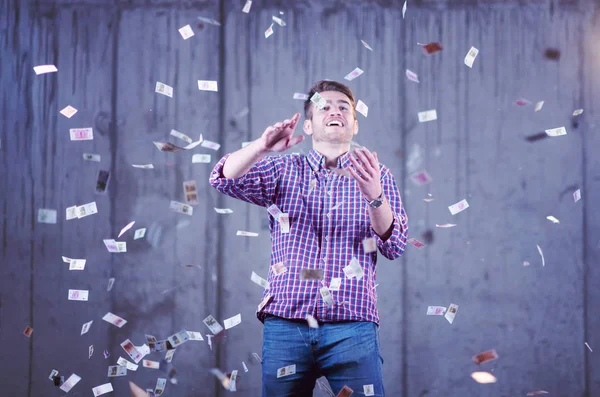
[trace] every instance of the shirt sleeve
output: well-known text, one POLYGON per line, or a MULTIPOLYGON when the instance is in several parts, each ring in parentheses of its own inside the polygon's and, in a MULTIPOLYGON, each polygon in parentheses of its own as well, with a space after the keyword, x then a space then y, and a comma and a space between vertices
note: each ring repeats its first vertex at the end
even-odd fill
POLYGON ((403 206, 401 198, 394 178, 388 168, 383 168, 381 177, 382 181, 382 186, 384 194, 388 201, 393 214, 393 227, 391 236, 386 241, 382 240, 373 230, 373 234, 376 239, 377 246, 382 255, 391 260, 399 258, 404 252, 406 246, 408 231, 408 224, 407 215, 403 206))
POLYGON ((271 156, 265 157, 257 162, 246 174, 238 178, 225 178, 223 175, 223 167, 230 154, 226 154, 214 167, 209 178, 209 183, 218 191, 228 196, 261 206, 267 207, 273 203, 276 190, 279 183, 283 162, 279 156, 271 156))

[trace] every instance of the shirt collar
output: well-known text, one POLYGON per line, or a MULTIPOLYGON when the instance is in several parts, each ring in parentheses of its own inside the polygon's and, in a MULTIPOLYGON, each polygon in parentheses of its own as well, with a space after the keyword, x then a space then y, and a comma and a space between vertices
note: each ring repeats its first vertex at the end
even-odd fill
MULTIPOLYGON (((325 156, 316 150, 312 148, 307 156, 309 164, 314 171, 318 172, 324 169, 326 169, 325 164, 325 156)), ((351 153, 347 152, 337 158, 337 168, 345 168, 350 162, 349 158, 350 154, 351 153)))

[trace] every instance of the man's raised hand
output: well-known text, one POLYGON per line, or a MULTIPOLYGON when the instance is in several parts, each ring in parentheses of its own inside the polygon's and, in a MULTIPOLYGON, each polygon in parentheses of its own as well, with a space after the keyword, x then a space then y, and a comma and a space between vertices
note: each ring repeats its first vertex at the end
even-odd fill
POLYGON ((266 128, 261 138, 264 149, 268 152, 283 152, 298 144, 304 140, 304 136, 293 136, 296 127, 300 118, 300 114, 296 113, 291 119, 287 119, 282 122, 276 123, 266 128))

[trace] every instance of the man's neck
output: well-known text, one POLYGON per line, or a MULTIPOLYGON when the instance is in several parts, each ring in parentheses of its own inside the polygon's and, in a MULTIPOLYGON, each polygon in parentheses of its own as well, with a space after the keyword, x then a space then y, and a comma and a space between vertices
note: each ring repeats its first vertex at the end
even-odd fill
POLYGON ((325 168, 336 168, 337 166, 338 158, 350 150, 350 143, 339 143, 313 142, 313 149, 315 150, 325 157, 325 168))

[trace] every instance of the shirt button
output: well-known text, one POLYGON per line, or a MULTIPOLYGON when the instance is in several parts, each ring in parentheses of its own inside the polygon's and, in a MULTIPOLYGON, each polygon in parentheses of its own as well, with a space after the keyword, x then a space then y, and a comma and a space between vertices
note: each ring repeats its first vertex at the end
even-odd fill
POLYGON ((332 195, 332 190, 330 190, 326 193, 330 196, 332 195))

